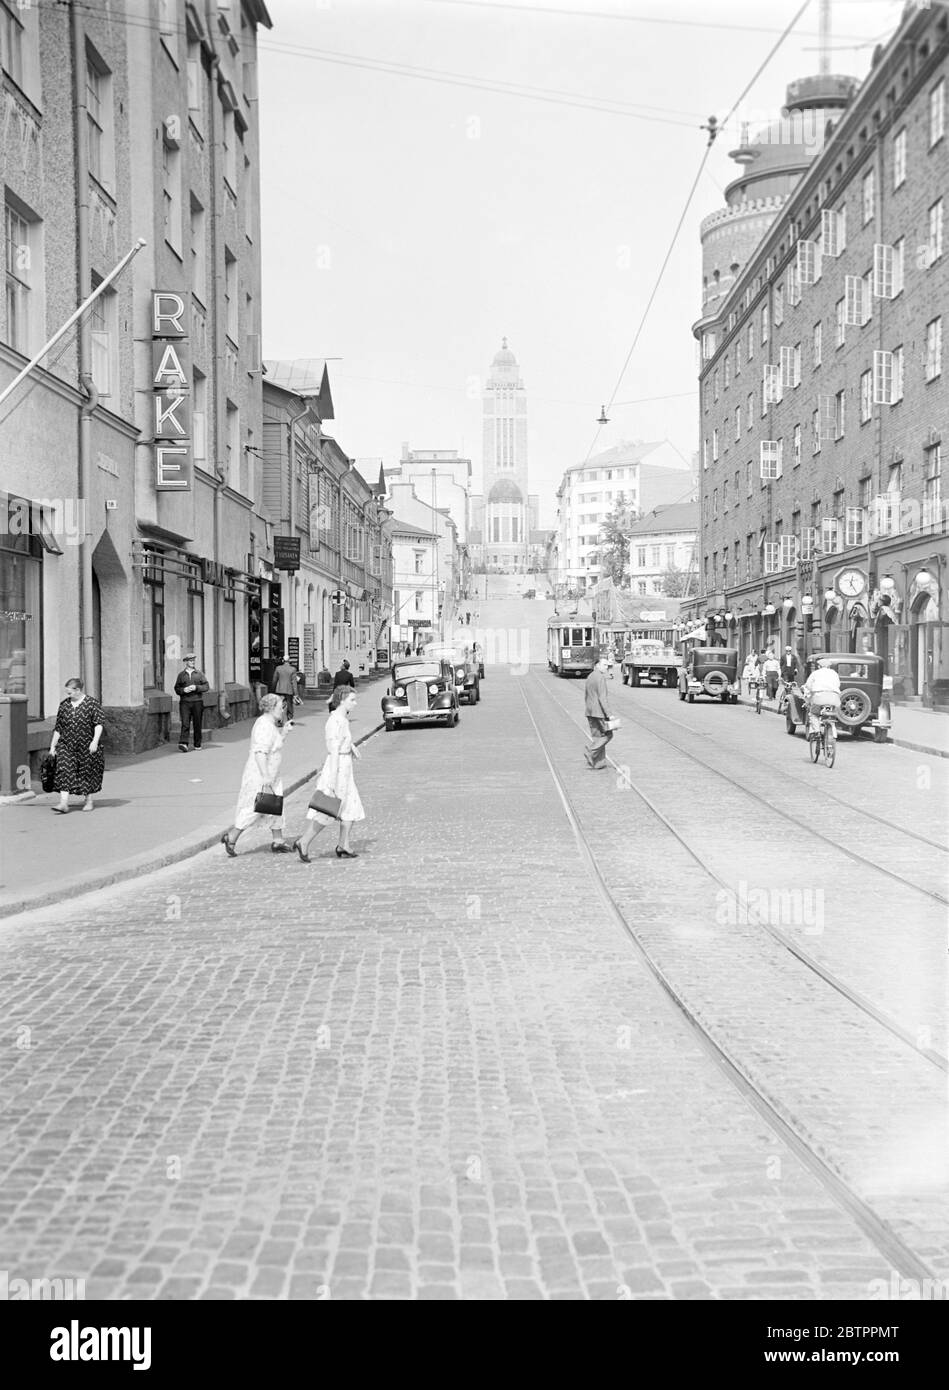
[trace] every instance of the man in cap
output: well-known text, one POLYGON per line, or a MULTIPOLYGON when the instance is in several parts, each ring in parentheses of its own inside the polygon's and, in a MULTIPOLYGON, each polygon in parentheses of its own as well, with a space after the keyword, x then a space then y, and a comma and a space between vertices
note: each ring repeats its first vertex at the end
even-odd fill
POLYGON ((607 697, 607 673, 609 666, 609 653, 601 648, 593 670, 585 681, 585 711, 590 729, 591 745, 584 753, 588 766, 595 771, 606 767, 606 748, 614 733, 606 727, 607 721, 611 720, 607 697))
POLYGON ((188 751, 189 729, 193 728, 194 750, 202 748, 203 695, 209 688, 209 683, 204 675, 195 665, 195 651, 186 649, 184 656, 184 668, 179 674, 176 680, 174 690, 180 701, 180 716, 181 728, 179 740, 179 749, 184 752, 188 751))

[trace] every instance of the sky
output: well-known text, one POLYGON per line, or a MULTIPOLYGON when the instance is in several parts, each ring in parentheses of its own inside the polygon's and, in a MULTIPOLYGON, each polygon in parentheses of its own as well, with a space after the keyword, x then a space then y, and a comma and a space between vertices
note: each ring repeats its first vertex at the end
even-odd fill
MULTIPOLYGON (((623 440, 669 440, 689 460, 698 448, 697 348, 690 329, 701 313, 700 221, 724 203, 724 187, 739 171, 727 154, 738 145, 739 121, 771 118, 780 110, 788 81, 818 71, 818 0, 812 0, 715 142, 673 246, 674 235, 707 144, 708 116, 725 117, 801 7, 802 0, 548 0, 267 0, 274 28, 259 34, 264 345, 266 358, 329 358, 334 435, 350 457, 398 461, 403 441, 418 449, 455 449, 472 459, 475 492, 481 484, 481 388, 503 335, 516 355, 527 391, 529 488, 540 495, 542 525, 554 524, 555 492, 565 468, 623 440), (613 399, 608 426, 597 426, 601 404, 613 399), (648 313, 643 317, 671 245, 671 254, 648 313)), ((899 24, 903 0, 833 0, 831 71, 866 76, 876 42, 885 41, 899 24)))

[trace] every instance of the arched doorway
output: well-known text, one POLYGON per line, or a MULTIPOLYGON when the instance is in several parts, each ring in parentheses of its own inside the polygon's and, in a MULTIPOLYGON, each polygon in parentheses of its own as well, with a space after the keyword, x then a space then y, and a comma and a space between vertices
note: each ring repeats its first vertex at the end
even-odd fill
POLYGON ((922 591, 917 594, 911 610, 911 620, 912 630, 910 646, 914 686, 917 694, 924 697, 931 697, 935 675, 936 655, 934 637, 938 620, 938 604, 930 592, 922 591))

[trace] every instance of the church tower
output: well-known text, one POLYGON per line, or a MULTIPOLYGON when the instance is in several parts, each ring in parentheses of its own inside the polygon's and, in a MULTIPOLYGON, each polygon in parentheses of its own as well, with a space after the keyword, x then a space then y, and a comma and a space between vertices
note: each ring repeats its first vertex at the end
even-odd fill
POLYGON ((505 338, 493 360, 482 397, 483 431, 483 551, 487 566, 509 572, 524 572, 528 567, 532 520, 528 489, 527 439, 527 398, 516 359, 505 338))

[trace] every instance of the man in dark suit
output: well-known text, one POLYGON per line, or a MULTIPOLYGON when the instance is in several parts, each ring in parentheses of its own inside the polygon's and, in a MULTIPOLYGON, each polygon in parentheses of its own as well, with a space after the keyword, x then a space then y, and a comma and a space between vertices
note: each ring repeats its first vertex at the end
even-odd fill
POLYGON ((335 675, 333 683, 334 690, 341 686, 349 686, 355 688, 355 679, 351 673, 349 660, 344 659, 340 668, 335 675))
POLYGON ((613 737, 613 731, 606 728, 606 724, 611 718, 607 697, 607 672, 609 665, 609 654, 602 650, 585 684, 585 711, 590 729, 592 743, 584 755, 589 767, 594 770, 600 770, 606 767, 606 746, 613 737))
POLYGON ((179 749, 184 752, 188 751, 189 729, 193 728, 194 749, 198 751, 202 746, 203 694, 209 689, 209 683, 203 673, 194 666, 194 652, 185 652, 184 657, 184 668, 179 674, 176 680, 174 690, 180 701, 180 711, 181 729, 179 741, 179 749))

